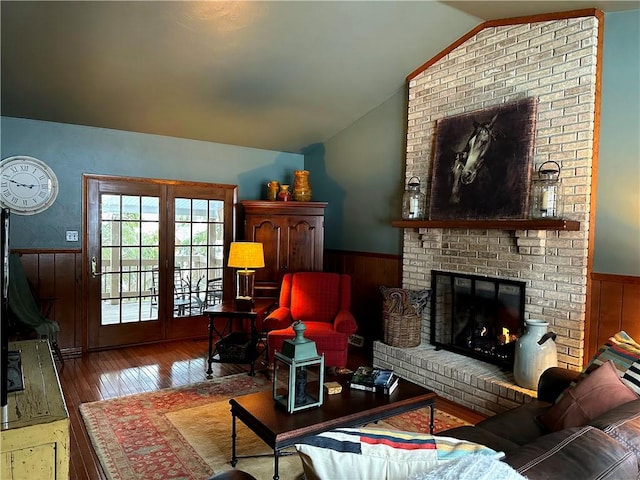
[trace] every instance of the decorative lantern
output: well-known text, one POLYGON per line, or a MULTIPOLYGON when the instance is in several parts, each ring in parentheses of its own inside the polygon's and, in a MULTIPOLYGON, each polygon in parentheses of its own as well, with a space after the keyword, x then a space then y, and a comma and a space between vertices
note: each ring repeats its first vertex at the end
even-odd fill
POLYGON ((402 218, 406 220, 419 220, 424 219, 425 215, 426 201, 425 195, 420 190, 420 183, 419 178, 414 176, 410 178, 403 196, 403 201, 402 218))
POLYGON ((323 401, 324 366, 324 356, 319 356, 314 342, 303 337, 306 326, 299 320, 293 323, 295 338, 283 341, 282 352, 275 352, 274 356, 273 377, 273 397, 277 405, 283 408, 289 413, 322 405, 323 401), (283 370, 288 372, 288 379, 284 388, 278 388, 278 362, 283 363, 283 370), (318 381, 307 382, 308 374, 317 370, 318 381))
POLYGON ((538 179, 534 179, 532 187, 531 216, 534 218, 560 218, 562 211, 562 199, 560 193, 560 189, 561 185, 559 180, 560 174, 560 167, 558 163, 554 161, 546 161, 538 168, 538 179))

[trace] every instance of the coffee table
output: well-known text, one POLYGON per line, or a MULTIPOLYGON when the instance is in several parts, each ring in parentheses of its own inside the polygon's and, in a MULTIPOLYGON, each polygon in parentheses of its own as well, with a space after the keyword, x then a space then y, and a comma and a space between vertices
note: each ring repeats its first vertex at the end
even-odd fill
MULTIPOLYGON (((231 465, 235 467, 239 458, 250 458, 256 455, 238 456, 236 450, 236 419, 240 420, 273 450, 274 464, 274 480, 279 480, 278 463, 283 449, 291 446, 303 439, 336 428, 357 427, 403 413, 424 407, 430 407, 430 433, 433 433, 435 393, 429 390, 405 380, 401 379, 397 389, 390 395, 351 389, 343 378, 339 380, 343 387, 341 394, 325 395, 322 406, 289 414, 275 404, 271 390, 240 396, 230 400, 232 419, 232 452, 231 465)), ((324 380, 335 380, 329 377, 324 380)))

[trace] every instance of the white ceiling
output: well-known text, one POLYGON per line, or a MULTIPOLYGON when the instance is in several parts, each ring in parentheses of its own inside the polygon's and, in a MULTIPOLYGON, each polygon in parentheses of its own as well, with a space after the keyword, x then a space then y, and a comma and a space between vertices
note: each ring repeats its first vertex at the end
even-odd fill
POLYGON ((298 153, 311 144, 325 141, 404 88, 406 76, 484 20, 595 7, 607 11, 640 8, 640 1, 493 1, 390 1, 191 2, 187 1, 123 2, 23 2, 1 1, 1 115, 173 136, 298 153))

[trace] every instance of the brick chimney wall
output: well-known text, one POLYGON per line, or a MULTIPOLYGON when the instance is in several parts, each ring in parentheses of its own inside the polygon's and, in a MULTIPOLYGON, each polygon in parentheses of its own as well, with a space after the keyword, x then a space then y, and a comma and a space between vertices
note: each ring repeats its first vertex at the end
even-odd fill
MULTIPOLYGON (((533 165, 534 171, 545 161, 551 160, 560 163, 564 218, 580 221, 580 230, 575 232, 541 231, 512 231, 477 229, 404 229, 403 286, 410 289, 430 288, 432 269, 460 272, 526 281, 525 318, 545 319, 557 336, 559 366, 580 370, 583 361, 586 309, 588 244, 597 99, 598 19, 595 15, 484 28, 411 79, 409 87, 406 164, 406 180, 417 175, 428 202, 431 185, 431 163, 434 156, 436 120, 450 116, 472 112, 529 97, 538 98, 533 165)), ((374 363, 407 367, 411 362, 406 352, 397 352, 402 359, 394 361, 394 352, 380 343, 374 347, 374 363)), ((422 327, 422 346, 429 345, 429 312, 425 312, 422 327)))

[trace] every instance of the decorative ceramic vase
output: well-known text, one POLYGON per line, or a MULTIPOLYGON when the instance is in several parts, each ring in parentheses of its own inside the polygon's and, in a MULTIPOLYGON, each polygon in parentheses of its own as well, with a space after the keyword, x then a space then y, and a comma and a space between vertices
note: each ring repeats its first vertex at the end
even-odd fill
POLYGON ((309 181, 309 171, 305 170, 294 170, 293 196, 295 201, 311 201, 312 191, 309 181))
POLYGON ((548 321, 530 319, 525 321, 526 327, 526 333, 518 339, 515 348, 514 375, 515 382, 521 387, 537 391, 539 378, 545 369, 557 366, 557 350, 555 342, 556 334, 552 332, 548 332, 548 321))
POLYGON ((273 180, 267 183, 267 199, 271 201, 275 201, 279 192, 280 188, 280 185, 278 181, 274 180, 273 180))
POLYGON ((292 200, 292 195, 290 191, 289 190, 289 185, 281 185, 280 188, 280 192, 278 193, 277 200, 282 201, 288 201, 292 200))

